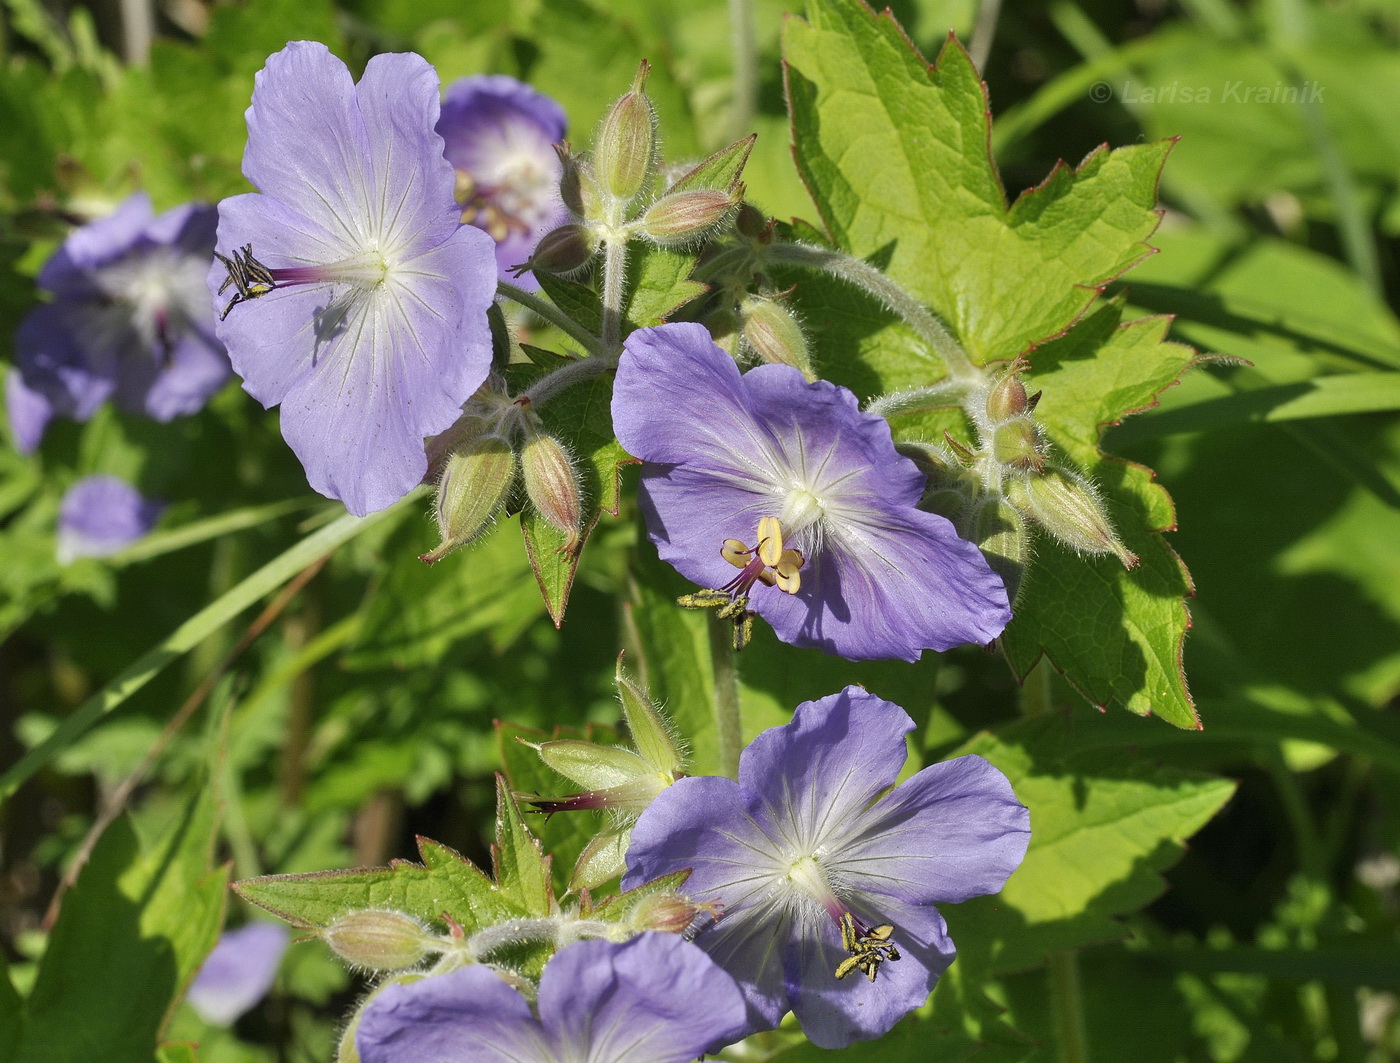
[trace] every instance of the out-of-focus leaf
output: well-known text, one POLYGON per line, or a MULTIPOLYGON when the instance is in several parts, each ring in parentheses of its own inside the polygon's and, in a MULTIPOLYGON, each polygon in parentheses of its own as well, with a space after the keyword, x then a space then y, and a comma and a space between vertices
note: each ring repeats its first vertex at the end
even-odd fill
POLYGON ((160 1034, 216 939, 223 921, 228 870, 210 868, 216 822, 211 793, 204 789, 160 840, 142 841, 126 818, 116 821, 107 830, 67 897, 40 965, 38 978, 25 1006, 25 1024, 14 1063, 62 1063, 78 1059, 149 1059, 154 1055, 160 1034))

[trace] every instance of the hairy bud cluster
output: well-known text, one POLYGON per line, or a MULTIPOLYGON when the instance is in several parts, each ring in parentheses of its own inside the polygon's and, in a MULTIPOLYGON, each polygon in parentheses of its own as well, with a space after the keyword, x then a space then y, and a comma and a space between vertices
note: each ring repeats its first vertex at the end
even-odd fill
POLYGON ((544 431, 539 418, 503 396, 495 395, 471 406, 495 404, 494 411, 468 413, 445 436, 450 440, 438 480, 434 510, 441 542, 439 546, 420 558, 429 565, 483 535, 503 511, 511 507, 518 485, 523 486, 524 500, 550 525, 566 536, 565 550, 577 550, 583 525, 583 493, 578 471, 562 441, 544 431))

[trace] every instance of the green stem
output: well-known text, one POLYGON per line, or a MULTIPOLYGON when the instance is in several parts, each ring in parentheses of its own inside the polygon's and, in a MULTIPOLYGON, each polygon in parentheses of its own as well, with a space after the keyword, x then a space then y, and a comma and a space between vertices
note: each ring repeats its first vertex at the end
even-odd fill
POLYGON ((1001 0, 981 0, 978 11, 969 49, 969 55, 979 72, 983 71, 989 57, 998 22, 1001 6, 1001 0))
POLYGON ((969 391, 964 381, 944 379, 929 387, 907 389, 891 393, 872 400, 865 407, 865 411, 888 419, 893 416, 922 412, 934 409, 961 405, 969 391))
POLYGON ((764 250, 765 257, 771 261, 822 271, 857 287, 882 303, 914 329, 942 360, 953 378, 971 384, 981 382, 984 376, 946 327, 922 304, 879 269, 862 260, 838 251, 797 243, 774 243, 764 250))
POLYGON ((733 647, 733 625, 712 616, 710 620, 709 631, 714 688, 714 702, 721 774, 737 780, 742 741, 742 732, 736 652, 733 647))
POLYGON ((615 356, 599 357, 575 360, 539 379, 515 401, 520 404, 535 407, 542 405, 564 390, 615 367, 618 361, 615 356))
POLYGON ((497 289, 498 297, 509 299, 548 321, 577 341, 592 355, 607 355, 611 350, 601 343, 597 337, 545 299, 505 281, 498 281, 497 289))
POLYGON ((1084 1017, 1082 996, 1076 951, 1065 950, 1052 955, 1049 960, 1048 974, 1050 1003, 1060 1050, 1060 1063, 1088 1063, 1090 1056, 1084 1017))
POLYGON ((748 135, 756 108, 758 93, 758 68, 757 37, 752 0, 728 0, 731 46, 733 61, 733 93, 730 111, 728 141, 736 141, 748 135))
POLYGON ((423 490, 417 489, 394 506, 361 519, 347 514, 294 545, 196 614, 81 705, 45 739, 0 776, 0 802, 7 801, 22 784, 52 760, 98 720, 112 712, 168 666, 257 601, 281 586, 323 555, 329 553, 398 510, 407 503, 421 497, 423 490))
POLYGON ((626 266, 627 244, 625 237, 609 235, 604 242, 604 251, 601 337, 603 350, 608 356, 615 357, 620 344, 626 266))

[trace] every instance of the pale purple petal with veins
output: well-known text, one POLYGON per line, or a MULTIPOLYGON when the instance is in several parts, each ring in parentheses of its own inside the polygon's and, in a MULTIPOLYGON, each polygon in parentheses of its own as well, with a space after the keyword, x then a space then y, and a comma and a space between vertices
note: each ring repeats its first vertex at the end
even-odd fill
POLYGON ((623 889, 684 869, 692 871, 683 889, 695 901, 719 901, 725 914, 696 941, 741 983, 754 1029, 775 1027, 787 1010, 794 1010, 810 1040, 822 1047, 838 1047, 883 1035, 899 1018, 924 1002, 955 954, 942 919, 930 903, 996 892, 1022 860, 1029 838, 1029 817, 1002 774, 979 757, 966 757, 924 769, 899 786, 893 786, 905 758, 905 737, 914 726, 905 711, 855 686, 797 708, 792 723, 761 733, 742 755, 738 782, 721 778, 684 778, 659 794, 634 826, 623 889), (872 980, 859 968, 837 980, 836 969, 855 956, 844 947, 840 922, 848 913, 861 934, 889 925, 899 959, 882 958, 872 980))

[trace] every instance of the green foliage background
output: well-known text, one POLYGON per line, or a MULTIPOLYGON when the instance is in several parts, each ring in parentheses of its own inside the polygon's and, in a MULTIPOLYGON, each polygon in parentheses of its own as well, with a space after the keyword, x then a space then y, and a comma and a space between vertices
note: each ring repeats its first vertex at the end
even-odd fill
MULTIPOLYGON (((484 71, 517 75, 561 101, 580 144, 646 56, 668 159, 696 159, 757 131, 744 175, 750 201, 802 234, 874 261, 947 321, 979 364, 1024 356, 1050 443, 1101 484, 1138 569, 1042 541, 1001 656, 969 649, 911 664, 842 662, 780 644, 761 625, 740 663, 746 734, 786 721, 795 704, 857 682, 907 708, 919 724, 911 765, 975 751, 1002 767, 1033 814, 1033 847, 1003 893, 945 911, 961 956, 924 1010, 851 1057, 906 1061, 1334 1061, 1376 1063, 1400 1057, 1400 786, 1400 320, 1400 7, 1382 0, 1004 5, 981 76, 957 41, 986 41, 975 0, 907 0, 880 18, 853 0, 815 0, 799 20, 770 0, 754 3, 758 108, 743 130, 731 130, 732 56, 726 5, 714 0, 359 0, 157 4, 158 34, 143 61, 127 62, 109 8, 4 0, 0 58, 0 352, 38 296, 32 280, 71 222, 145 188, 159 208, 248 190, 239 170, 253 75, 288 39, 320 39, 357 69, 375 52, 415 49, 450 79, 484 71)), ((86 425, 59 423, 31 458, 0 442, 0 1007, 0 1060, 152 1059, 230 1063, 331 1059, 339 1022, 363 988, 314 943, 291 949, 270 1002, 229 1031, 206 1027, 179 999, 221 926, 254 915, 225 881, 421 859, 424 866, 347 876, 299 901, 273 882, 261 900, 311 926, 333 909, 390 896, 435 921, 440 887, 504 912, 534 912, 546 886, 463 868, 531 868, 527 828, 543 837, 560 891, 589 825, 496 816, 499 770, 521 791, 551 785, 513 736, 616 726, 612 678, 617 651, 679 724, 696 772, 717 771, 712 648, 706 618, 671 605, 688 587, 644 545, 601 382, 570 394, 548 416, 584 455, 599 519, 576 570, 554 553, 550 529, 506 518, 487 540, 428 569, 416 557, 436 544, 420 496, 363 526, 311 496, 270 415, 233 385, 198 416, 161 426, 104 411, 86 425), (58 566, 52 548, 58 499, 75 478, 116 473, 173 503, 158 533, 115 559, 58 566), (148 772, 126 815, 107 829, 51 927, 44 908, 99 811, 198 683, 214 674, 213 694, 148 772), (330 560, 236 664, 220 668, 257 604, 332 547, 330 560)), ((941 373, 891 312, 835 280, 778 271, 813 339, 818 371, 867 399, 941 373)), ((639 265, 630 325, 652 324, 695 293, 686 254, 654 253, 639 265)), ((968 434, 943 412, 893 418, 900 439, 968 434)), ((788 1028, 759 1038, 752 1051, 798 1063, 820 1053, 788 1028)))

